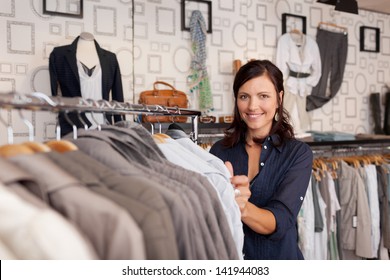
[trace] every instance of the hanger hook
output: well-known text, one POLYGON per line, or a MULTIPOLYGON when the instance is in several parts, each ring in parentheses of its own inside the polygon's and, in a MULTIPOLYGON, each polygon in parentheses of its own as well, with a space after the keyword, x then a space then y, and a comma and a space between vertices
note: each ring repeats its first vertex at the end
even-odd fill
POLYGON ((68 115, 69 111, 67 110, 65 110, 64 115, 65 118, 68 123, 72 126, 73 132, 73 139, 77 139, 77 127, 71 120, 68 115))
MULTIPOLYGON (((91 113, 91 117, 98 130, 101 131, 101 124, 97 121, 95 117, 94 112, 92 109, 90 112, 91 113)), ((90 102, 91 105, 96 108, 101 109, 102 107, 102 105, 97 101, 93 99, 87 99, 86 101, 90 102)))
POLYGON ((31 122, 25 118, 21 111, 22 110, 18 110, 19 115, 20 117, 26 125, 28 127, 29 133, 29 141, 34 141, 34 128, 31 122))
MULTIPOLYGON (((3 119, 2 115, 0 113, 0 121, 3 125, 7 127, 7 140, 8 144, 13 144, 14 140, 13 142, 13 130, 11 125, 3 119)), ((9 111, 8 112, 9 114, 9 111)))

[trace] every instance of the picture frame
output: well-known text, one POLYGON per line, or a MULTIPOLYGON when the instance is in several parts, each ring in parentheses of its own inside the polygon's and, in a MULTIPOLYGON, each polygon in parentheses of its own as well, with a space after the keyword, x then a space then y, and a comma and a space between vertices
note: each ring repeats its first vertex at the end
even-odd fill
POLYGON ((50 0, 43 0, 43 14, 49 15, 70 17, 77 18, 83 18, 83 1, 85 0, 68 0, 64 1, 50 0))
POLYGON ((287 13, 283 13, 282 16, 282 34, 293 31, 293 30, 297 30, 304 34, 306 34, 306 18, 307 17, 294 14, 287 13))
POLYGON ((360 51, 369 52, 374 52, 376 53, 380 52, 380 28, 365 26, 360 26, 360 51))
POLYGON ((205 20, 206 23, 207 33, 212 33, 212 2, 208 0, 181 0, 181 30, 184 31, 190 31, 189 23, 192 11, 197 10, 201 11, 205 20))

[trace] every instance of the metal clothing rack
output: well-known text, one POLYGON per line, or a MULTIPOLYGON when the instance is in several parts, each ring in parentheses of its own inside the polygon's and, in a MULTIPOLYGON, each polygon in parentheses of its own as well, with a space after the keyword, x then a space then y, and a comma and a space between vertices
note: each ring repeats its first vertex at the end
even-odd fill
POLYGON ((124 102, 100 100, 84 99, 80 97, 69 97, 51 96, 38 92, 33 92, 35 93, 21 95, 16 93, 0 94, 0 107, 8 109, 13 109, 39 111, 61 112, 70 113, 68 112, 91 113, 104 113, 124 115, 129 114, 155 115, 162 116, 187 116, 191 118, 192 134, 192 140, 197 143, 198 137, 198 118, 202 113, 199 111, 186 109, 175 107, 167 107, 159 105, 153 105, 133 104, 128 102, 124 102))
POLYGON ((314 157, 320 157, 343 156, 356 155, 379 154, 390 154, 390 138, 378 138, 376 139, 361 139, 342 141, 326 141, 306 142, 311 148, 313 152, 314 157))

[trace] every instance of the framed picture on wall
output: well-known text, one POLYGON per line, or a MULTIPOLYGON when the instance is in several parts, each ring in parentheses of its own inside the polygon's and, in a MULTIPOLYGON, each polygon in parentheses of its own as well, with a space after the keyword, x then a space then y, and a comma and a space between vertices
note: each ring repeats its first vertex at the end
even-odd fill
POLYGON ((379 40, 380 34, 380 29, 375 27, 361 26, 360 29, 360 51, 371 52, 379 52, 380 50, 380 38, 379 40))
POLYGON ((287 13, 283 13, 282 16, 282 34, 293 31, 298 31, 304 34, 306 34, 306 18, 307 17, 298 15, 287 13))
POLYGON ((181 30, 186 31, 190 31, 189 23, 190 23, 191 16, 193 11, 197 10, 201 12, 206 24, 207 33, 212 33, 212 2, 208 0, 181 0, 181 30))
POLYGON ((68 17, 83 18, 83 0, 62 1, 54 0, 43 0, 43 14, 52 15, 64 16, 68 17))

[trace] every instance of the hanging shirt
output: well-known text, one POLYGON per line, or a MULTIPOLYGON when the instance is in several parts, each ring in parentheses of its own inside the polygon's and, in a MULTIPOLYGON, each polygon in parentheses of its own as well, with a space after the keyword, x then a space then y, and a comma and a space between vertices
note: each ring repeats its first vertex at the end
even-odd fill
MULTIPOLYGON (((90 69, 79 61, 77 61, 78 71, 80 79, 81 94, 83 99, 102 100, 102 71, 99 63, 90 69)), ((104 124, 104 115, 100 113, 94 113, 92 117, 92 113, 87 113, 86 115, 88 119, 92 124, 91 128, 96 128, 98 124, 104 124)))
POLYGON ((318 45, 315 40, 308 36, 302 33, 301 38, 293 37, 294 35, 285 32, 278 40, 276 54, 276 64, 282 72, 285 80, 286 91, 290 93, 297 94, 301 96, 305 96, 311 93, 312 87, 316 86, 320 79, 321 75, 321 60, 318 45), (291 70, 298 73, 309 73, 310 75, 304 78, 303 77, 297 78, 290 75, 291 70))

